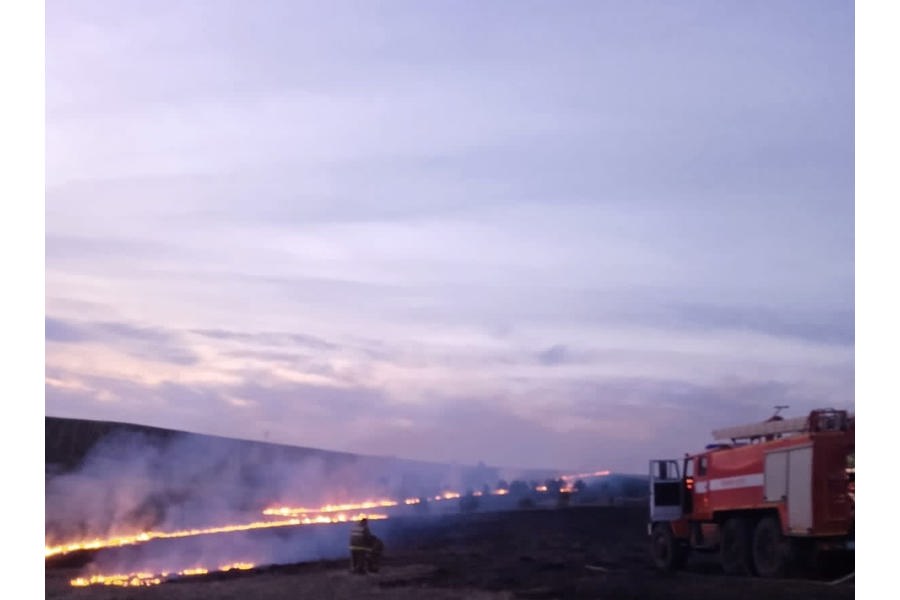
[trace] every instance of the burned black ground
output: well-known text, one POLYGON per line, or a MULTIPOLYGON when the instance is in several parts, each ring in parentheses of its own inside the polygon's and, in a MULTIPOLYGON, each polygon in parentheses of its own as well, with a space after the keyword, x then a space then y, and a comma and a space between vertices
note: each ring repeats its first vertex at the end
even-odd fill
POLYGON ((647 553, 646 510, 639 507, 573 507, 396 519, 388 529, 386 522, 372 524, 374 531, 384 537, 388 550, 381 572, 371 576, 348 575, 346 559, 288 565, 264 566, 249 571, 211 574, 141 589, 71 588, 67 582, 79 572, 76 568, 47 568, 47 598, 313 598, 590 598, 699 600, 768 598, 772 600, 809 598, 844 599, 854 598, 853 582, 834 585, 827 583, 853 568, 851 564, 827 573, 807 573, 801 578, 774 580, 723 576, 713 557, 693 556, 685 571, 665 575, 654 570, 647 553))

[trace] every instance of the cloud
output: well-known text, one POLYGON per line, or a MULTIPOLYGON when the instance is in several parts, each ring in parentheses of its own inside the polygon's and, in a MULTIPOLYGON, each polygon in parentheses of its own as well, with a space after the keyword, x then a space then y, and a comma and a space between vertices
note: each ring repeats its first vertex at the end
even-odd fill
POLYGON ((266 332, 248 333, 218 329, 198 329, 190 332, 206 337, 221 340, 237 341, 268 346, 297 346, 319 350, 332 350, 338 348, 333 344, 313 336, 287 332, 266 332))
POLYGON ((47 317, 45 320, 45 340, 52 342, 78 342, 88 339, 87 335, 78 327, 58 319, 47 317))
POLYGON ((711 431, 722 426, 759 422, 767 418, 778 404, 791 405, 791 414, 801 414, 820 407, 852 408, 853 374, 845 374, 821 388, 798 382, 735 380, 724 379, 708 384, 692 384, 685 381, 611 378, 577 383, 544 384, 517 394, 498 395, 492 398, 455 396, 450 390, 422 406, 408 409, 412 425, 383 423, 368 430, 354 448, 371 452, 384 452, 391 448, 410 454, 426 454, 434 460, 457 460, 472 464, 487 457, 492 463, 507 467, 606 468, 628 472, 643 472, 650 457, 677 457, 701 449, 711 441, 711 431))
POLYGON ((549 366, 560 364, 568 361, 570 357, 570 353, 566 346, 562 345, 555 345, 538 353, 537 359, 541 364, 549 366))
POLYGON ((783 309, 775 310, 768 307, 739 307, 723 305, 697 304, 687 304, 674 307, 671 312, 671 322, 680 324, 685 327, 707 327, 715 329, 745 330, 830 344, 853 345, 855 337, 855 325, 853 307, 837 310, 826 310, 802 313, 783 309))
POLYGON ((555 359, 554 368, 547 373, 532 371, 533 354, 523 350, 519 363, 472 358, 469 364, 442 360, 404 367, 395 357, 381 369, 371 366, 367 377, 348 376, 335 368, 314 376, 312 359, 300 358, 285 370, 272 367, 231 368, 227 380, 199 380, 189 384, 163 380, 154 384, 80 374, 57 369, 48 372, 47 405, 57 414, 97 414, 104 411, 116 414, 118 420, 149 422, 137 417, 153 407, 152 425, 315 447, 442 461, 478 462, 524 467, 587 468, 608 464, 619 470, 642 470, 640 455, 650 450, 681 454, 707 439, 712 429, 729 424, 763 420, 777 403, 790 405, 795 415, 824 405, 852 409, 853 368, 840 366, 842 359, 824 357, 819 367, 800 364, 770 371, 772 378, 760 378, 761 363, 738 357, 699 370, 696 357, 647 357, 641 352, 579 353, 579 363, 555 359), (654 363, 672 362, 669 369, 654 367, 654 363))
POLYGON ((120 322, 77 322, 48 317, 45 320, 45 339, 50 342, 69 344, 101 344, 120 350, 138 358, 161 361, 185 366, 195 364, 198 360, 197 355, 190 351, 178 337, 166 329, 155 327, 142 327, 120 322))
POLYGON ((248 437, 262 436, 370 451, 489 458, 577 463, 612 456, 629 466, 649 450, 627 450, 623 431, 655 451, 672 450, 707 434, 690 428, 708 418, 765 416, 772 404, 853 403, 854 344, 853 59, 852 5, 793 2, 788 8, 738 2, 673 7, 666 3, 574 4, 563 10, 536 5, 520 10, 413 3, 391 15, 365 4, 322 10, 314 3, 241 4, 224 11, 216 2, 134 4, 52 3, 47 8, 47 411, 119 418, 248 437), (452 443, 468 427, 481 440, 470 447, 452 443), (492 431, 508 440, 491 450, 492 431), (600 432, 610 441, 591 449, 600 432))

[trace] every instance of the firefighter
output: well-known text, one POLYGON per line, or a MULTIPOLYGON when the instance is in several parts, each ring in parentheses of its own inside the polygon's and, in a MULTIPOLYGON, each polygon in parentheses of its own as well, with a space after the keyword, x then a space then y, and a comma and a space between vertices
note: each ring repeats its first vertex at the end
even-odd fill
POLYGON ((368 520, 364 518, 355 524, 351 530, 349 547, 351 558, 351 572, 357 574, 365 574, 369 572, 375 572, 379 570, 381 556, 384 546, 382 541, 369 530, 368 520))

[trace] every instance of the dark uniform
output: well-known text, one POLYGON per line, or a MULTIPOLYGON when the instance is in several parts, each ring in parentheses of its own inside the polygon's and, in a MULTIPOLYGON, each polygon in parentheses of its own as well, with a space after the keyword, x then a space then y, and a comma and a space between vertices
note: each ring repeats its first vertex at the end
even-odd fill
POLYGON ((383 551, 383 542, 369 531, 367 519, 362 519, 354 524, 351 530, 349 546, 351 558, 351 572, 362 574, 369 572, 377 572, 380 565, 380 558, 383 551))

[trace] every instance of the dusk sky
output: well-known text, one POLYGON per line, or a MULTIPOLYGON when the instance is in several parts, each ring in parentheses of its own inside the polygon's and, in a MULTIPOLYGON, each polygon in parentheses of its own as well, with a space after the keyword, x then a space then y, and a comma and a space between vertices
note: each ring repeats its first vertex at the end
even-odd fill
POLYGON ((139 423, 212 434, 406 458, 497 465, 644 472, 649 458, 677 457, 711 442, 711 429, 766 419, 779 404, 795 416, 817 407, 854 408, 854 43, 852 1, 430 1, 286 2, 48 0, 46 10, 46 415, 139 423))

